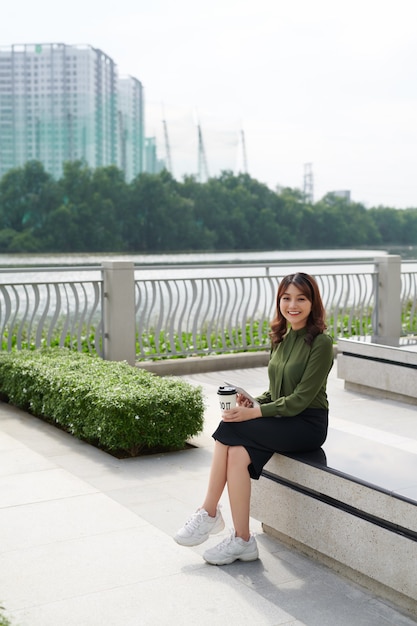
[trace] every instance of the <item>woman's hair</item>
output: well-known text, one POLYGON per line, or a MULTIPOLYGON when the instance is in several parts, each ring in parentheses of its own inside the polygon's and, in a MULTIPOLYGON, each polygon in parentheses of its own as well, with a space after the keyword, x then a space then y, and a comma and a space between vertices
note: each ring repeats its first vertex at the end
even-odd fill
POLYGON ((315 337, 323 332, 327 328, 325 318, 326 314, 322 300, 316 280, 311 275, 300 272, 288 275, 282 279, 278 287, 276 302, 276 314, 270 325, 271 329, 270 334, 272 345, 275 346, 282 341, 287 331, 287 321, 282 314, 280 308, 280 301, 289 286, 293 285, 302 292, 305 297, 310 301, 312 305, 310 313, 306 323, 307 333, 304 341, 310 346, 315 337))

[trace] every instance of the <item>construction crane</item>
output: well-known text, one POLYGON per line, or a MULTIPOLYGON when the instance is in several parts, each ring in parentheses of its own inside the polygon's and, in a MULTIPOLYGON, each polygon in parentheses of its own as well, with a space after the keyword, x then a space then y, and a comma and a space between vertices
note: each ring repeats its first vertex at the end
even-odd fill
POLYGON ((313 204, 314 200, 314 180, 313 176, 312 163, 305 163, 304 166, 304 182, 303 186, 304 200, 306 203, 313 204))
POLYGON ((173 175, 173 172, 171 156, 171 152, 168 134, 167 124, 165 119, 163 119, 163 123, 164 139, 165 143, 166 163, 166 167, 169 172, 173 175))
POLYGON ((248 172, 248 166, 246 148, 245 134, 243 128, 242 128, 240 132, 241 148, 242 152, 243 168, 243 173, 247 174, 248 172))
POLYGON ((199 182, 204 182, 204 180, 208 180, 209 176, 207 161, 206 156, 203 139, 200 123, 198 121, 197 125, 198 133, 198 178, 199 182), (203 177, 205 173, 205 178, 203 177))

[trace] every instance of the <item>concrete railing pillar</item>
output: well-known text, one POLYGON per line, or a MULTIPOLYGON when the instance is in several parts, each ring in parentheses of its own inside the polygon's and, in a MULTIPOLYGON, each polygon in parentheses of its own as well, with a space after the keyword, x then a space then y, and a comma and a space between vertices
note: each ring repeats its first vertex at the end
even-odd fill
POLYGON ((387 345, 398 345, 399 338, 401 334, 402 327, 401 316, 402 309, 401 302, 401 256, 397 255, 387 255, 375 259, 375 263, 378 274, 378 296, 376 316, 377 325, 376 330, 377 334, 374 340, 379 343, 383 343, 387 345))
POLYGON ((135 334, 135 305, 134 282, 134 264, 130 262, 103 262, 102 267, 103 271, 104 303, 103 317, 104 321, 104 356, 105 360, 126 361, 131 365, 135 365, 136 357, 135 334))

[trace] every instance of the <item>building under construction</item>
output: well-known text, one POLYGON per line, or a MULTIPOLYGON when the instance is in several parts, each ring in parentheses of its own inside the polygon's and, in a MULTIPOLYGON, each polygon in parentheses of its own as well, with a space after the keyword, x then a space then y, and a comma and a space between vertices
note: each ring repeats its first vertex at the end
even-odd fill
POLYGON ((140 81, 132 77, 119 78, 114 61, 105 53, 88 45, 83 46, 58 43, 43 44, 23 44, 0 48, 0 177, 11 168, 20 166, 32 159, 41 161, 47 171, 58 179, 62 173, 62 166, 65 161, 83 160, 93 168, 114 164, 122 168, 128 181, 143 171, 144 140, 143 91, 140 81))

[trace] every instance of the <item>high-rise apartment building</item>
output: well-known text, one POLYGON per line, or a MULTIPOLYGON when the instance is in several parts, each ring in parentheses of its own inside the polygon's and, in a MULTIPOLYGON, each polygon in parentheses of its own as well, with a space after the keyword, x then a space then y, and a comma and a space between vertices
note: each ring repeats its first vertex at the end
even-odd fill
POLYGON ((41 161, 47 171, 58 178, 61 174, 63 162, 82 159, 93 168, 114 164, 122 166, 127 176, 132 177, 141 171, 143 157, 134 151, 143 152, 143 111, 142 88, 138 80, 130 79, 132 90, 136 95, 134 117, 125 101, 124 91, 119 99, 118 87, 123 81, 118 81, 117 68, 113 60, 103 52, 88 45, 68 45, 60 43, 45 44, 22 44, 0 48, 0 177, 10 168, 23 165, 26 161, 34 159, 41 161), (120 132, 129 138, 123 143, 120 132), (135 143, 135 149, 131 148, 130 141, 135 143))
POLYGON ((130 181, 139 173, 144 172, 144 107, 143 88, 141 82, 137 79, 128 75, 127 77, 120 77, 118 81, 118 107, 119 167, 125 172, 126 180, 130 181))
POLYGON ((145 155, 145 172, 152 174, 157 174, 161 172, 166 166, 165 160, 158 158, 156 137, 147 137, 145 140, 145 147, 144 151, 145 155))

